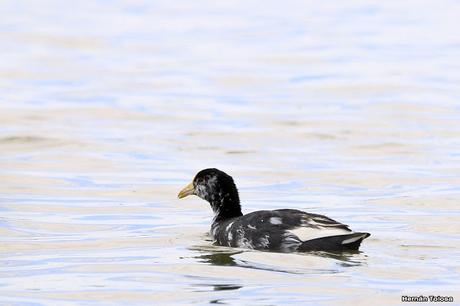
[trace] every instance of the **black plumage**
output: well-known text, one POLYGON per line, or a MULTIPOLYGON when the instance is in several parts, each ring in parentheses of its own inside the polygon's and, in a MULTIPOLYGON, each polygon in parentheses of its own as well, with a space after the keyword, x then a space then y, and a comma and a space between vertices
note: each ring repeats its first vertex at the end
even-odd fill
POLYGON ((215 215, 211 228, 211 235, 216 244, 224 246, 248 248, 252 249, 285 252, 302 251, 334 251, 357 250, 363 240, 371 234, 363 232, 352 232, 347 225, 338 222, 323 215, 308 213, 299 210, 289 209, 268 210, 257 211, 244 215, 242 215, 238 191, 232 177, 217 169, 211 168, 200 171, 189 185, 184 188, 179 194, 179 198, 194 194, 209 202, 215 215))

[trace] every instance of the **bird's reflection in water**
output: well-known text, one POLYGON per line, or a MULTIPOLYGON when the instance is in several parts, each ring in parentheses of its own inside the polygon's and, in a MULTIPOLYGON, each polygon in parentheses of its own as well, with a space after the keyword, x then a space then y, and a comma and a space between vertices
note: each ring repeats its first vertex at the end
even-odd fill
MULTIPOLYGON (((311 267, 304 267, 300 269, 294 269, 286 267, 268 265, 236 258, 234 256, 246 252, 264 252, 262 251, 257 251, 207 246, 196 246, 189 249, 194 251, 198 251, 201 255, 193 256, 201 262, 217 266, 235 266, 245 268, 264 270, 268 271, 289 273, 296 274, 310 273, 314 272, 327 273, 336 273, 341 272, 337 269, 315 269, 311 267)), ((341 267, 353 267, 365 264, 366 256, 360 251, 336 252, 320 252, 292 253, 295 255, 333 259, 335 264, 341 267)))
POLYGON ((218 285, 217 283, 217 285, 213 285, 214 289, 214 291, 232 290, 236 290, 242 288, 242 286, 229 284, 222 284, 218 285))
POLYGON ((222 252, 219 251, 215 252, 211 252, 207 254, 204 254, 194 257, 200 260, 201 262, 206 263, 213 265, 220 266, 238 266, 237 262, 235 260, 232 256, 236 255, 237 254, 243 253, 243 251, 231 252, 222 252))
MULTIPOLYGON (((232 256, 244 252, 240 250, 231 251, 224 249, 224 250, 210 246, 195 246, 190 248, 190 250, 199 252, 201 254, 197 256, 192 256, 200 262, 217 266, 239 266, 235 260, 232 256)), ((219 283, 202 283, 194 285, 195 288, 201 288, 196 291, 225 291, 238 290, 244 286, 232 283, 224 283, 223 281, 219 281, 219 283)), ((214 304, 226 304, 221 300, 210 300, 209 303, 214 304)))
POLYGON ((225 283, 219 284, 213 284, 205 283, 201 283, 199 284, 195 284, 194 287, 199 288, 201 289, 197 290, 194 290, 198 292, 203 291, 213 291, 222 291, 233 290, 237 290, 243 287, 244 286, 233 284, 223 284, 225 283))
MULTIPOLYGON (((296 268, 283 266, 282 262, 278 265, 266 264, 252 260, 250 261, 241 259, 239 255, 248 252, 255 252, 263 256, 265 252, 236 249, 208 245, 204 246, 194 246, 189 249, 199 254, 192 257, 202 263, 217 266, 232 266, 242 268, 261 270, 282 273, 297 274, 295 275, 312 273, 315 274, 334 274, 342 272, 344 268, 362 265, 366 258, 360 251, 331 253, 327 252, 296 253, 291 255, 308 256, 314 260, 315 258, 320 259, 329 258, 333 267, 335 263, 335 268, 324 268, 324 265, 320 265, 316 268, 310 266, 306 267, 296 268)), ((193 285, 195 291, 220 291, 235 291, 243 288, 244 284, 236 284, 233 278, 226 283, 227 279, 216 279, 212 281, 208 278, 205 283, 201 282, 198 284, 193 285)), ((211 304, 226 304, 225 299, 213 299, 208 301, 211 304)))
POLYGON ((321 257, 335 259, 337 264, 341 266, 346 267, 360 266, 364 264, 367 257, 364 253, 358 250, 352 250, 354 251, 338 252, 327 252, 321 251, 304 253, 302 254, 307 254, 321 257))

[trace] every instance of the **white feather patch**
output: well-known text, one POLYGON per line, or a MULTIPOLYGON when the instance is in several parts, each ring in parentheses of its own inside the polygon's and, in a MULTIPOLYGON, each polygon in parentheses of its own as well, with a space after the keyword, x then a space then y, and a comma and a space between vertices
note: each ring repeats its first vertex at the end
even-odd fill
POLYGON ((341 244, 347 244, 355 242, 365 237, 366 235, 365 233, 364 235, 353 237, 342 241, 341 244))
POLYGON ((305 241, 314 239, 319 238, 333 236, 338 235, 353 234, 353 232, 338 228, 321 228, 304 227, 300 227, 290 230, 286 231, 298 237, 301 241, 305 241))
POLYGON ((232 222, 227 225, 225 230, 226 232, 229 231, 229 230, 233 224, 235 222, 232 222))
POLYGON ((279 217, 271 217, 269 221, 271 224, 276 225, 282 224, 282 219, 279 217))
POLYGON ((214 226, 216 227, 212 228, 211 233, 213 237, 216 236, 216 233, 219 227, 220 226, 214 226))
POLYGON ((269 238, 268 240, 269 236, 267 235, 265 235, 265 236, 259 239, 259 241, 260 247, 265 248, 269 246, 269 238))
POLYGON ((284 251, 293 251, 297 249, 302 242, 295 236, 291 234, 287 233, 286 232, 283 236, 283 239, 281 243, 281 249, 284 251))

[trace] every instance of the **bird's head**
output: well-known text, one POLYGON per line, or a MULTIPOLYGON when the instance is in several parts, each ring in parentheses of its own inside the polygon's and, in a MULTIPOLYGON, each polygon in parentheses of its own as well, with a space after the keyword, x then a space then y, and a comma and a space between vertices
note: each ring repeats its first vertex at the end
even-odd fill
POLYGON ((202 170, 196 174, 193 180, 179 192, 178 197, 183 198, 190 195, 195 195, 209 202, 215 214, 224 214, 224 217, 232 217, 235 215, 241 215, 241 209, 239 201, 239 197, 237 189, 232 177, 224 172, 214 168, 211 168, 202 170))

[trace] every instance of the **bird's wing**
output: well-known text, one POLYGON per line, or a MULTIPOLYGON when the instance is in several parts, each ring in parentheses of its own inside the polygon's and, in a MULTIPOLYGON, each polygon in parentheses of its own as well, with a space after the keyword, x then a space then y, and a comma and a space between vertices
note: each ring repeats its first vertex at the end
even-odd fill
POLYGON ((267 248, 276 249, 283 251, 291 251, 295 250, 305 241, 318 238, 352 233, 348 226, 322 215, 310 214, 299 210, 287 209, 279 209, 281 210, 261 211, 257 211, 246 215, 239 219, 238 226, 244 233, 242 236, 254 246, 254 248, 261 249, 267 248))
POLYGON ((318 238, 339 235, 344 235, 352 233, 348 226, 323 215, 306 213, 306 212, 295 210, 286 210, 275 210, 274 212, 279 214, 285 226, 285 230, 288 235, 293 235, 301 241, 305 241, 318 238))

